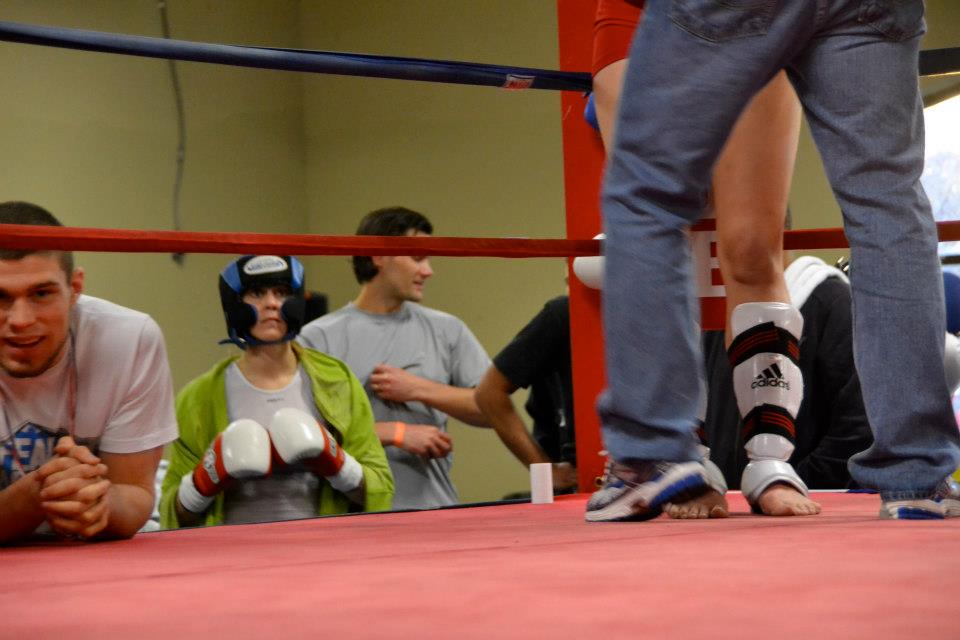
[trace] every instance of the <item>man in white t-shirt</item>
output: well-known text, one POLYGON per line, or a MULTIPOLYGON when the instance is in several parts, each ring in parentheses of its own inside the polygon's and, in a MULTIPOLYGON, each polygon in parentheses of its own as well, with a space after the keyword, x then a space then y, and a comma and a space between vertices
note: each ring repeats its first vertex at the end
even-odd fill
MULTIPOLYGON (((36 533, 52 532, 80 539, 132 537, 150 516, 154 503, 154 477, 164 445, 177 437, 169 369, 161 330, 149 316, 94 297, 82 295, 84 273, 73 265, 72 253, 59 251, 21 251, 0 249, 0 457, 0 543, 27 538, 36 533)), ((27 202, 0 203, 0 223, 61 226, 49 212, 27 202)))

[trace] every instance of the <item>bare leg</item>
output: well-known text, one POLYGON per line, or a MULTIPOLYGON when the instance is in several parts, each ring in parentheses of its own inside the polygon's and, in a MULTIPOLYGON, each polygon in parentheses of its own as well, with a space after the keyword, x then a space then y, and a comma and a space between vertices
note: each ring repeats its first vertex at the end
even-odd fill
POLYGON ((597 72, 593 80, 593 93, 598 122, 604 147, 608 153, 613 149, 614 132, 614 125, 616 120, 617 108, 622 86, 627 60, 623 59, 612 63, 597 72))
MULTIPOLYGON (((783 276, 783 233, 787 203, 798 141, 801 109, 785 73, 780 72, 749 104, 735 126, 714 170, 713 195, 717 218, 719 260, 727 291, 727 314, 743 302, 762 301, 790 302, 783 276)), ((603 141, 606 149, 612 149, 617 107, 627 60, 620 60, 602 69, 594 78, 594 97, 603 141)), ((768 515, 805 515, 819 512, 820 506, 788 485, 774 484, 761 495, 758 506, 768 515)), ((730 511, 722 494, 712 491, 685 503, 665 505, 666 512, 673 518, 727 517, 730 511)))
MULTIPOLYGON (((784 73, 780 72, 752 101, 739 119, 715 168, 713 184, 718 233, 718 254, 726 288, 728 321, 732 312, 738 305, 749 302, 790 302, 783 276, 783 232, 788 197, 798 141, 800 118, 800 105, 784 73)), ((819 513, 821 507, 788 484, 773 484, 759 497, 758 504, 765 515, 810 515, 819 513)), ((728 331, 727 344, 733 339, 728 331)))
MULTIPOLYGON (((750 103, 736 124, 714 170, 713 195, 717 218, 719 259, 726 287, 728 320, 735 307, 746 302, 790 302, 783 276, 782 239, 789 191, 799 132, 800 106, 785 74, 781 72, 750 103)), ((761 494, 757 504, 766 515, 811 515, 820 512, 820 506, 789 485, 774 484, 761 494)), ((666 510, 671 517, 682 518, 725 517, 729 512, 719 493, 711 493, 679 505, 669 505, 666 510)), ((728 347, 732 338, 728 333, 728 347)))
MULTIPOLYGON (((714 170, 713 199, 717 217, 718 255, 726 289, 728 326, 732 310, 742 303, 761 301, 790 302, 783 276, 783 231, 800 125, 800 105, 784 73, 780 72, 749 104, 735 126, 714 170)), ((728 333, 727 346, 732 341, 728 333)))

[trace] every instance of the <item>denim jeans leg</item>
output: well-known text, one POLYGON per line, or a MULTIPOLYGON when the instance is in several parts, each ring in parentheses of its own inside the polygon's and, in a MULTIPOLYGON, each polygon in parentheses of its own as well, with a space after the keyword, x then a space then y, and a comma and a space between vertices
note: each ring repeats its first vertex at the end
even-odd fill
POLYGON ((919 38, 923 30, 921 0, 892 3, 884 10, 875 3, 848 0, 827 27, 826 37, 816 38, 788 67, 844 217, 845 228, 851 247, 851 282, 853 291, 854 353, 867 413, 876 440, 872 447, 849 461, 852 478, 865 487, 877 489, 889 500, 926 496, 937 483, 955 469, 960 461, 957 426, 952 412, 942 366, 945 325, 943 294, 934 220, 919 180, 923 167, 923 115, 917 80, 919 38))
MULTIPOLYGON (((603 300, 608 387, 598 402, 605 444, 613 459, 682 461, 697 459, 693 429, 704 389, 698 327, 698 304, 691 279, 687 227, 702 215, 713 165, 743 105, 775 74, 796 30, 790 22, 795 16, 776 19, 776 1, 753 3, 749 9, 726 8, 705 0, 648 3, 645 17, 634 40, 621 99, 615 146, 605 179, 603 202, 606 265, 603 300)), ((798 16, 803 3, 789 3, 798 16)))

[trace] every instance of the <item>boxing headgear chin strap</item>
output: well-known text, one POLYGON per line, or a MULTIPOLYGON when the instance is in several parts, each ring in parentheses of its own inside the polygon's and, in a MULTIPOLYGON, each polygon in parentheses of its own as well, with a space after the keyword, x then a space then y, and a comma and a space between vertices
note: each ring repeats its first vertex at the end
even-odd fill
POLYGON ((229 338, 222 340, 218 344, 234 344, 243 349, 252 346, 281 343, 292 340, 299 332, 303 324, 305 312, 304 283, 304 272, 302 264, 293 256, 246 255, 227 265, 219 277, 219 290, 229 338), (290 288, 291 296, 282 304, 280 312, 289 329, 282 339, 273 341, 262 341, 254 338, 250 332, 258 320, 256 309, 242 299, 245 292, 253 288, 264 288, 273 286, 285 286, 290 288))

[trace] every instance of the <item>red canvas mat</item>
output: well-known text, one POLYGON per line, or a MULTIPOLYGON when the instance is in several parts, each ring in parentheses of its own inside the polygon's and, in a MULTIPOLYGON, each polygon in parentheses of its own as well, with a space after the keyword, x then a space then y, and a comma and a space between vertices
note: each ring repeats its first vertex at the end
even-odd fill
POLYGON ((941 522, 878 521, 878 497, 861 494, 816 493, 825 513, 809 518, 751 517, 739 493, 729 497, 735 516, 726 520, 588 524, 583 521, 585 496, 571 496, 551 505, 508 505, 409 513, 383 514, 143 534, 129 541, 92 544, 38 545, 0 550, 8 586, 0 604, 3 638, 116 638, 253 637, 660 638, 960 638, 960 552, 960 519, 941 522))

